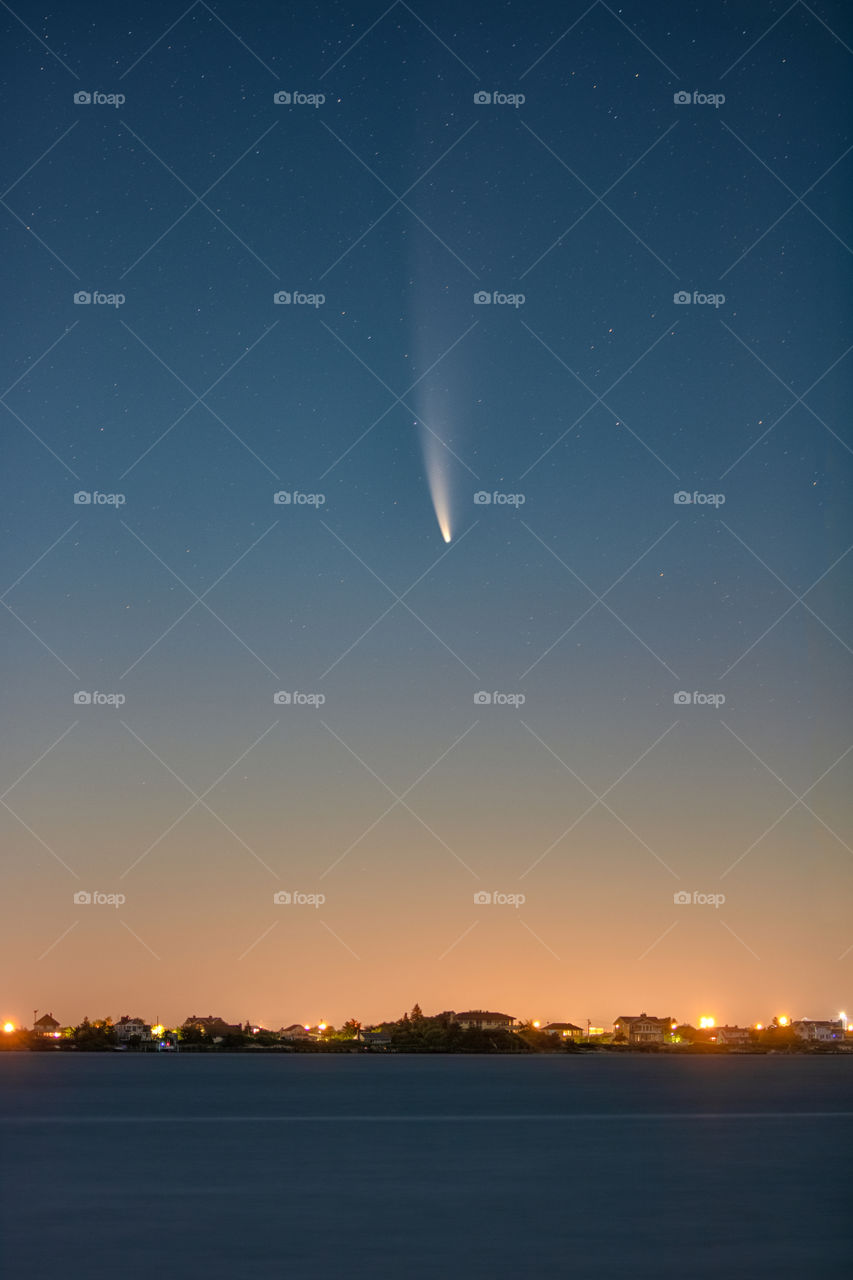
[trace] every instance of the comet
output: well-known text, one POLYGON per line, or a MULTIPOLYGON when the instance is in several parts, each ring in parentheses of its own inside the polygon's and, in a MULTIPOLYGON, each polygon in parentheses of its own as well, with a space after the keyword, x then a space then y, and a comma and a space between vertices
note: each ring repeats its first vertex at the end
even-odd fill
POLYGON ((428 486, 439 528, 445 543, 450 543, 452 535, 451 530, 451 502, 450 481, 448 465, 448 451, 438 437, 422 423, 420 423, 421 444, 428 486))

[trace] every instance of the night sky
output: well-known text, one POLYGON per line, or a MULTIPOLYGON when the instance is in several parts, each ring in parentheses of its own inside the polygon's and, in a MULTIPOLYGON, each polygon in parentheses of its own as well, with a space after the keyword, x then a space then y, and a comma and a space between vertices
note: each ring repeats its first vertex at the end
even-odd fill
POLYGON ((696 1022, 833 1016, 853 1002, 851 645, 850 221, 853 16, 845 3, 594 3, 194 4, 43 6, 3 6, 5 143, 0 220, 6 274, 3 358, 2 833, 3 855, 2 1016, 29 1022, 34 1007, 66 1022, 126 1013, 174 1023, 195 1011, 275 1026, 476 1007, 600 1026, 641 1010, 696 1022))

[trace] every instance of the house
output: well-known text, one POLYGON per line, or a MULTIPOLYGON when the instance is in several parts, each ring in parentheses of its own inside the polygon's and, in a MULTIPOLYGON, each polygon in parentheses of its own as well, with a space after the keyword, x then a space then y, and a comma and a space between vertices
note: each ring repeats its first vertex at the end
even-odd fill
POLYGON ((151 1025, 146 1023, 141 1018, 133 1018, 124 1014, 113 1027, 118 1043, 126 1043, 137 1036, 142 1041, 151 1041, 151 1025))
POLYGON ((292 1024, 289 1026, 281 1029, 279 1034, 281 1039, 292 1040, 309 1040, 312 1038, 307 1027, 302 1024, 292 1024))
POLYGON ((240 1024, 229 1024, 218 1016, 210 1015, 203 1017, 191 1014, 182 1024, 184 1029, 193 1029, 204 1033, 213 1038, 241 1032, 242 1028, 240 1024))
POLYGON ((734 1047, 747 1047, 752 1043, 753 1035, 752 1029, 748 1027, 730 1026, 719 1026, 714 1029, 715 1035, 715 1042, 719 1045, 734 1047))
POLYGON ((455 1019, 463 1029, 474 1029, 486 1031, 497 1030, 507 1030, 511 1029, 515 1021, 514 1017, 503 1013, 478 1010, 472 1010, 453 1014, 455 1019))
POLYGON ((825 1043, 836 1041, 841 1042, 845 1040, 845 1030, 843 1020, 823 1020, 801 1019, 792 1022, 792 1028, 798 1037, 807 1041, 825 1043))
POLYGON ((614 1034, 624 1036, 630 1044, 660 1044, 670 1042, 674 1020, 670 1017, 654 1017, 643 1013, 633 1016, 625 1015, 618 1017, 614 1025, 614 1034))
POLYGON ((52 1017, 52 1013, 48 1013, 37 1019, 33 1025, 33 1031, 37 1036, 47 1038, 57 1038, 59 1035, 60 1023, 52 1017))
POLYGON ((540 1029, 546 1033, 563 1038, 575 1040, 582 1039, 585 1033, 582 1028, 571 1023, 550 1023, 540 1029))
POLYGON ((391 1033, 385 1029, 371 1030, 362 1029, 360 1036, 362 1044, 367 1048, 376 1049, 384 1049, 389 1047, 391 1043, 391 1033))

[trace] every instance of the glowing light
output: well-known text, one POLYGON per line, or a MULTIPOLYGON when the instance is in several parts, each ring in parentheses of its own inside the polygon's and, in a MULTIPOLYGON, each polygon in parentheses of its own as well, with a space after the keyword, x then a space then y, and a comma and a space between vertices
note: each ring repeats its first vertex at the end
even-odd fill
POLYGON ((540 1028, 541 1024, 542 1023, 538 1020, 534 1020, 532 1024, 533 1028, 537 1029, 540 1028))
POLYGON ((789 1025, 789 1018, 785 1015, 781 1015, 777 1018, 777 1022, 779 1026, 784 1027, 789 1025))
POLYGON ((327 1028, 327 1023, 326 1025, 323 1021, 322 1023, 318 1024, 318 1029, 320 1032, 324 1032, 327 1028))
POLYGON ((715 1027, 715 1019, 711 1016, 702 1016, 699 1020, 699 1029, 709 1029, 715 1027))
POLYGON ((14 1024, 11 1022, 6 1022, 3 1027, 4 1033, 10 1033, 14 1032, 15 1028, 14 1024))
POLYGON ((421 423, 421 442, 428 485, 438 524, 445 543, 451 542, 451 507, 450 480, 448 466, 450 455, 439 438, 421 423))
POLYGON ((164 1033, 165 1029, 163 1025, 158 1024, 151 1028, 152 1036, 159 1039, 164 1033))
POLYGON ((762 1023, 757 1023, 756 1022, 755 1027, 756 1030, 760 1030, 764 1029, 762 1023))

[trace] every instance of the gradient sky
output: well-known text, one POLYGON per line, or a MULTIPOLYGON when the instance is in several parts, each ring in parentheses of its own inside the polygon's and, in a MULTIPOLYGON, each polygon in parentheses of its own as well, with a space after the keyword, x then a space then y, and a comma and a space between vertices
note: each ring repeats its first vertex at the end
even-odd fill
POLYGON ((3 386, 3 682, 1 1015, 28 1022, 35 1007, 64 1021, 127 1013, 174 1022, 194 1012, 280 1024, 474 1007, 600 1025, 641 1009, 687 1020, 831 1016, 853 1003, 851 776, 850 100, 853 18, 846 3, 556 4, 192 4, 4 9, 6 142, 0 223, 7 272, 3 386), (427 485, 422 440, 437 438, 453 537, 444 545, 427 485), (125 295, 123 306, 74 304, 78 290, 125 295), (325 295, 322 306, 274 304, 278 290, 325 295), (322 906, 273 903, 278 890, 326 895, 322 906), (124 695, 123 706, 74 704, 79 690, 124 695), (77 891, 125 895, 121 906, 74 903, 77 891), (324 705, 274 703, 276 691, 324 695, 324 705), (475 304, 477 291, 525 296, 521 305, 475 304), (525 895, 522 905, 476 904, 476 892, 525 895), (322 105, 274 102, 277 91, 326 95, 322 105), (124 505, 74 503, 78 492, 124 495, 124 505), (273 502, 276 491, 323 495, 323 504, 273 502), (723 495, 724 504, 675 503, 678 492, 723 495), (525 95, 524 104, 475 102, 476 92, 525 95), (524 704, 476 702, 478 691, 524 696, 524 704), (122 106, 73 99, 93 92, 125 95, 122 106), (725 896, 725 902, 677 904, 675 893, 725 896), (676 305, 680 289, 724 300, 676 305))

